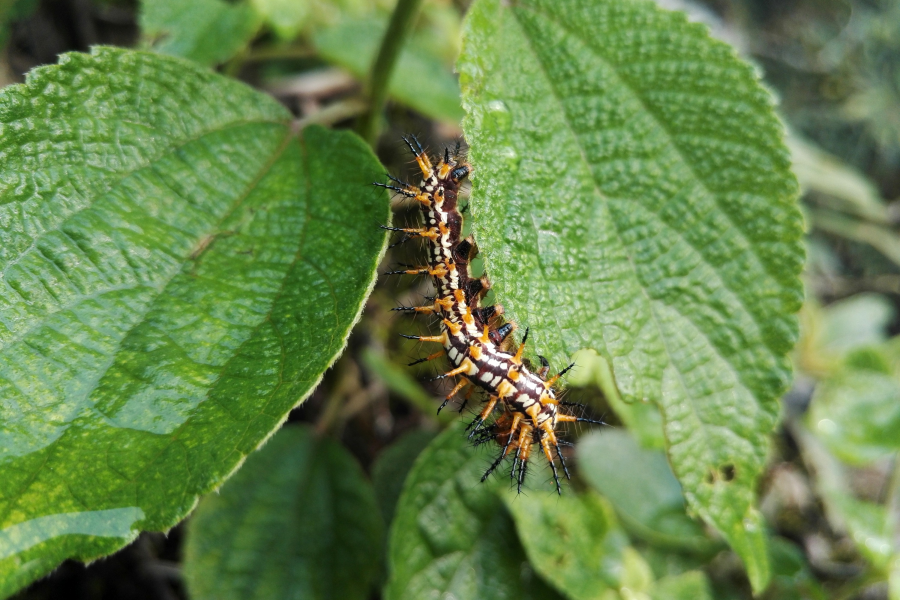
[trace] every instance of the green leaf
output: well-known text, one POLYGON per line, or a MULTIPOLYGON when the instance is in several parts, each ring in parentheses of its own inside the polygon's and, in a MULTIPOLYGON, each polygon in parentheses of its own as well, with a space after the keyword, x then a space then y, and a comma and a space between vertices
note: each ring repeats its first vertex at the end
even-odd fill
POLYGON ((766 600, 825 600, 827 595, 809 568, 802 550, 784 538, 774 536, 770 541, 770 554, 772 566, 772 581, 765 594, 766 600))
POLYGON ((641 449, 632 436, 622 429, 591 432, 580 440, 577 448, 579 471, 588 484, 605 496, 613 505, 626 527, 636 535, 659 546, 704 553, 715 551, 716 545, 709 540, 698 523, 687 516, 681 487, 675 478, 662 452, 641 449))
POLYGON ((892 302, 883 295, 871 293, 861 293, 829 305, 822 312, 822 323, 821 342, 824 351, 841 354, 862 346, 880 343, 886 341, 886 331, 893 319, 895 311, 892 302))
POLYGON ((621 576, 622 591, 628 600, 634 598, 637 600, 649 599, 648 594, 654 583, 652 569, 645 559, 633 547, 626 547, 623 551, 623 566, 621 576))
POLYGON ((863 174, 837 157, 826 152, 812 142, 792 133, 786 139, 791 152, 794 171, 804 192, 814 192, 825 197, 816 199, 838 210, 879 223, 890 223, 890 219, 885 201, 880 195, 876 185, 863 174))
POLYGON ((415 430, 403 436, 382 452, 378 457, 372 467, 372 478, 377 500, 385 524, 390 524, 393 519, 397 504, 406 478, 416 459, 436 435, 430 431, 415 430))
POLYGON ((3 50, 7 43, 10 32, 10 25, 15 20, 21 19, 33 13, 37 8, 37 0, 0 0, 0 50, 3 50))
POLYGON ((489 454, 470 447, 460 421, 446 430, 420 455, 408 477, 397 507, 389 538, 389 564, 391 572, 385 591, 386 600, 417 599, 432 597, 476 598, 480 600, 515 599, 549 600, 560 598, 535 576, 516 537, 513 523, 496 492, 509 486, 505 474, 496 475, 483 484, 478 479, 491 463, 494 447, 489 454))
POLYGON ((380 561, 383 527, 372 487, 354 458, 337 442, 316 436, 311 428, 290 426, 281 430, 258 452, 250 456, 242 469, 216 493, 206 496, 189 522, 185 546, 184 575, 191 598, 198 600, 210 599, 335 598, 350 600, 367 598, 380 561))
MULTIPOLYGON (((363 353, 362 358, 364 365, 377 377, 383 382, 388 389, 405 399, 428 417, 435 415, 436 405, 434 397, 430 394, 410 375, 409 370, 398 366, 386 359, 384 355, 375 351, 368 347, 363 353)), ((443 411, 435 416, 437 420, 446 423, 456 420, 459 416, 453 411, 443 411)))
POLYGON ((657 581, 651 590, 650 595, 655 600, 711 600, 712 596, 706 576, 702 571, 693 570, 674 576, 666 577, 657 581))
POLYGON ((221 0, 142 0, 139 22, 143 37, 159 52, 190 59, 205 65, 216 65, 232 57, 245 47, 257 33, 262 22, 260 17, 252 7, 243 2, 232 3, 221 0))
POLYGON ((519 537, 534 569, 568 598, 575 600, 593 600, 603 595, 606 590, 617 590, 620 585, 620 578, 623 567, 623 551, 629 540, 617 523, 613 510, 605 500, 593 493, 575 495, 570 493, 560 497, 553 492, 533 492, 520 495, 508 490, 503 496, 507 508, 515 521, 519 537))
POLYGON ((796 312, 801 305, 802 221, 796 202, 798 188, 771 100, 751 66, 739 60, 730 47, 709 37, 706 28, 644 0, 520 0, 476 0, 466 19, 463 51, 458 66, 467 116, 463 123, 475 171, 472 196, 473 226, 497 295, 511 318, 532 331, 533 348, 562 366, 580 348, 596 349, 611 365, 617 386, 626 402, 648 399, 660 405, 671 463, 685 490, 690 509, 719 529, 745 562, 755 591, 764 588, 769 574, 762 518, 753 506, 755 484, 765 462, 767 440, 778 415, 777 400, 791 379, 787 354, 797 338, 796 312))
POLYGON ((845 467, 829 452, 819 439, 801 425, 796 424, 792 432, 800 444, 804 460, 814 471, 816 488, 824 503, 829 523, 835 531, 847 533, 855 542, 859 551, 882 573, 886 575, 893 557, 900 554, 900 548, 893 548, 892 518, 886 506, 857 499, 849 494, 850 487, 845 467))
POLYGON ((894 376, 867 369, 849 369, 820 383, 814 394, 807 417, 808 425, 836 456, 850 463, 859 465, 866 464, 900 450, 900 380, 894 376))
MULTIPOLYGON (((428 49, 427 45, 413 37, 401 52, 388 86, 390 95, 397 100, 430 117, 455 124, 459 122, 463 115, 459 97, 459 85, 448 67, 428 49)), ((367 76, 388 23, 383 19, 370 16, 364 19, 346 20, 333 27, 317 31, 313 38, 314 45, 323 58, 346 69, 356 76, 363 79, 367 76)))
POLYGON ((91 559, 123 547, 140 529, 166 531, 192 510, 199 495, 220 484, 284 419, 288 411, 306 397, 341 351, 372 284, 387 238, 372 225, 390 219, 386 195, 359 192, 382 167, 357 136, 313 127, 297 132, 287 111, 269 97, 187 61, 144 52, 95 47, 92 54, 63 54, 58 65, 33 70, 25 84, 6 88, 0 95, 0 220, 3 224, 0 263, 6 292, 0 298, 0 540, 0 597, 50 570, 65 558, 91 559))
POLYGON ((572 359, 577 368, 570 372, 567 382, 569 386, 579 387, 594 384, 602 393, 603 397, 615 413, 644 448, 656 448, 661 449, 665 447, 662 419, 658 407, 647 399, 645 401, 628 403, 623 401, 616 386, 613 374, 608 362, 594 350, 585 349, 576 352, 572 359))
POLYGON ((250 0, 251 4, 273 29, 278 37, 284 40, 293 39, 304 25, 310 13, 310 0, 250 0))

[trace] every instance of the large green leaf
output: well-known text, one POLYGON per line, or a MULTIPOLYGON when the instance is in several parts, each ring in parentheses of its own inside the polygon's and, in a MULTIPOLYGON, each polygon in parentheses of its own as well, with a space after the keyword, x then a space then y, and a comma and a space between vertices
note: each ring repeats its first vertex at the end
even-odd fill
POLYGON ((787 354, 797 338, 796 312, 801 305, 802 221, 796 203, 798 188, 771 100, 751 66, 740 61, 730 47, 709 37, 706 28, 644 0, 518 0, 476 0, 467 17, 460 68, 467 141, 475 170, 471 203, 476 235, 499 299, 519 325, 531 327, 533 348, 561 367, 577 349, 593 348, 609 361, 624 401, 656 401, 663 413, 669 456, 692 509, 718 528, 745 561, 755 590, 762 590, 769 576, 762 519, 753 506, 755 483, 765 461, 767 438, 778 415, 777 400, 791 379, 787 354))
POLYGON ((62 55, 59 65, 34 70, 25 84, 0 93, 0 220, 3 224, 0 261, 5 289, 0 306, 0 596, 45 573, 67 557, 90 559, 122 547, 141 529, 166 530, 186 515, 202 494, 217 485, 282 422, 288 411, 309 393, 342 349, 369 290, 386 240, 374 224, 389 219, 387 197, 361 190, 381 168, 368 148, 354 135, 315 128, 295 131, 288 113, 270 98, 188 62, 149 53, 95 47, 93 53, 62 55))
POLYGON ((284 428, 257 453, 250 456, 241 471, 224 485, 219 493, 206 496, 190 520, 185 548, 184 575, 193 600, 263 599, 284 598, 359 600, 367 598, 380 561, 382 549, 382 523, 372 487, 353 457, 339 444, 326 438, 318 438, 308 426, 284 428))
POLYGON ((460 421, 449 427, 420 455, 408 477, 397 507, 389 538, 389 566, 391 571, 384 598, 391 600, 449 597, 485 600, 514 599, 558 599, 557 595, 538 579, 528 564, 515 533, 515 527, 496 492, 509 486, 505 474, 499 473, 485 483, 479 483, 480 476, 490 464, 492 453, 470 447, 460 421))
POLYGON ((143 35, 148 42, 154 43, 154 49, 163 53, 189 58, 205 65, 214 65, 229 59, 248 44, 258 31, 263 21, 252 7, 245 3, 229 3, 224 0, 141 0, 140 24, 143 35))

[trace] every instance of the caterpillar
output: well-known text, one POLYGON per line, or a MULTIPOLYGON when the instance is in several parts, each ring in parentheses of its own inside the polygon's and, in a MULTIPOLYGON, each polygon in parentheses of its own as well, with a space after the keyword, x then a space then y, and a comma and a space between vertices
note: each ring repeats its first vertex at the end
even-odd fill
POLYGON ((403 241, 418 238, 427 240, 428 258, 426 265, 384 273, 390 275, 427 275, 433 279, 436 292, 430 305, 409 307, 401 306, 393 310, 436 315, 440 321, 440 334, 432 336, 401 335, 409 339, 440 344, 443 349, 411 363, 416 364, 446 356, 453 368, 434 379, 460 378, 439 407, 438 412, 458 393, 468 386, 482 389, 487 396, 482 409, 466 429, 476 444, 494 441, 500 446, 500 452, 481 478, 483 483, 512 452, 513 460, 510 475, 520 493, 525 480, 533 446, 538 446, 551 467, 557 493, 562 494, 557 459, 566 478, 570 480, 570 473, 560 446, 568 444, 559 438, 560 424, 572 422, 604 423, 571 414, 565 408, 578 405, 559 401, 554 388, 559 378, 573 367, 574 363, 550 378, 547 360, 541 356, 541 369, 532 373, 523 360, 529 330, 514 353, 505 352, 501 347, 516 327, 512 322, 498 324, 504 308, 500 305, 480 306, 491 284, 486 276, 475 278, 468 265, 478 252, 472 236, 462 239, 463 217, 458 205, 459 186, 474 170, 462 157, 458 143, 454 152, 446 148, 442 158, 433 163, 415 136, 403 137, 404 141, 414 156, 423 179, 417 186, 388 175, 392 183, 374 183, 418 203, 424 219, 422 227, 408 228, 381 226, 387 230, 404 234, 403 241))

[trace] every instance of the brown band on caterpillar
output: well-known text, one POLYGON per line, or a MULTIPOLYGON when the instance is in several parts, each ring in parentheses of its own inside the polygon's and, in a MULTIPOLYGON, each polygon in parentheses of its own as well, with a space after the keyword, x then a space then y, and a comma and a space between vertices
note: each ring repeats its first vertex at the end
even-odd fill
POLYGON ((541 356, 542 369, 534 374, 523 360, 525 338, 513 354, 503 351, 502 344, 516 328, 514 323, 501 323, 502 305, 480 306, 491 282, 485 277, 472 277, 469 265, 478 252, 473 237, 462 239, 463 217, 458 205, 459 185, 472 173, 472 167, 461 158, 458 143, 455 152, 446 149, 442 159, 431 160, 414 135, 403 138, 413 154, 422 176, 420 183, 415 185, 390 177, 398 185, 378 184, 418 203, 424 219, 421 227, 391 229, 408 235, 425 239, 427 248, 427 264, 389 273, 431 276, 436 289, 433 304, 421 307, 397 307, 396 311, 432 313, 440 319, 441 334, 434 336, 402 336, 411 339, 442 344, 443 350, 411 364, 432 360, 446 353, 452 368, 435 379, 460 377, 437 411, 442 409, 457 392, 470 385, 465 401, 476 387, 486 392, 485 405, 467 429, 475 444, 495 441, 502 450, 482 478, 483 482, 507 457, 514 457, 510 474, 520 492, 525 481, 532 447, 536 444, 551 466, 557 492, 562 493, 556 463, 557 459, 567 480, 570 474, 560 449, 563 443, 557 434, 562 422, 598 422, 568 414, 555 395, 553 384, 565 371, 545 382, 550 368, 541 356))

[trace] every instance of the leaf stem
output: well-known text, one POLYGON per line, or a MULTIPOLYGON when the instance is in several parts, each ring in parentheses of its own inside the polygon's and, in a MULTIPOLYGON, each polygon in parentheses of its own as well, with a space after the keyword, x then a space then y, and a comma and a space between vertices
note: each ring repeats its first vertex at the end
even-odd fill
POLYGON ((414 18, 418 13, 423 0, 398 0, 376 57, 370 70, 366 86, 366 93, 369 104, 368 109, 361 117, 356 128, 363 138, 373 146, 379 132, 380 119, 387 95, 389 82, 400 52, 411 28, 414 18))

